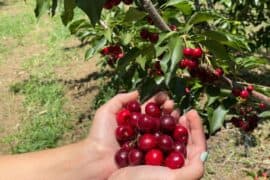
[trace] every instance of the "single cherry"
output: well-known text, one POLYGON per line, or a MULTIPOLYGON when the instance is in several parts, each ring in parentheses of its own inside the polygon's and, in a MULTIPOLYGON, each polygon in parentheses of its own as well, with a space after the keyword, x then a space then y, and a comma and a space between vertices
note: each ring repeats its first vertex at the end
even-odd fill
POLYGON ((145 114, 141 116, 143 117, 141 118, 139 118, 138 121, 138 127, 139 131, 144 132, 142 133, 147 133, 155 131, 157 127, 157 124, 156 119, 146 114, 145 114))
POLYGON ((147 22, 151 25, 153 25, 154 24, 153 19, 149 16, 147 16, 147 22))
POLYGON ((175 25, 171 25, 169 26, 172 31, 177 31, 177 26, 175 25))
POLYGON ((116 116, 117 124, 120 125, 128 125, 131 117, 131 115, 130 111, 126 109, 123 109, 119 111, 116 116))
POLYGON ((165 135, 161 135, 158 140, 158 145, 159 149, 160 149, 164 152, 168 152, 172 150, 173 148, 174 142, 172 138, 170 137, 172 136, 167 135, 163 134, 165 135))
POLYGON ((193 49, 191 48, 184 48, 183 50, 183 54, 184 56, 190 58, 188 57, 192 57, 193 53, 193 49))
POLYGON ((184 166, 184 161, 185 163, 184 156, 183 157, 182 153, 177 152, 173 152, 169 154, 165 161, 165 166, 170 168, 172 169, 176 169, 180 168, 184 166))
POLYGON ((195 58, 201 58, 203 53, 202 49, 200 48, 197 48, 193 49, 192 57, 195 58))
POLYGON ((219 77, 223 76, 224 72, 222 68, 217 68, 216 70, 215 68, 214 74, 218 77, 219 77))
POLYGON ((108 9, 108 10, 113 8, 113 3, 109 0, 103 5, 103 8, 108 9))
POLYGON ((145 134, 141 136, 140 136, 138 140, 138 145, 139 149, 144 150, 142 151, 147 151, 156 147, 157 143, 156 137, 154 135, 150 134, 145 134))
POLYGON ((141 110, 141 107, 139 102, 137 101, 132 101, 130 102, 126 105, 127 109, 131 112, 139 112, 140 114, 141 110))
POLYGON ((132 127, 128 125, 122 125, 118 126, 115 132, 116 138, 117 140, 121 142, 126 141, 128 141, 134 139, 136 134, 132 127))
POLYGON ((158 104, 154 103, 155 102, 151 102, 147 104, 145 108, 145 110, 146 114, 150 115, 150 116, 159 118, 161 114, 161 110, 158 104))
POLYGON ((179 124, 178 124, 174 130, 173 135, 173 136, 175 140, 176 141, 181 142, 185 144, 187 144, 188 138, 188 130, 183 126, 179 124))
POLYGON ((129 165, 128 161, 128 157, 129 151, 125 149, 121 149, 117 151, 115 155, 115 161, 118 166, 118 167, 123 168, 121 167, 125 167, 129 165))
POLYGON ((161 152, 159 149, 153 149, 149 151, 148 151, 146 155, 145 156, 145 164, 148 165, 155 165, 159 166, 162 165, 164 157, 163 156, 162 150, 161 152))
POLYGON ((149 37, 149 31, 146 29, 142 29, 140 33, 141 38, 145 40, 147 40, 149 37))
POLYGON ((241 127, 244 121, 240 118, 234 117, 232 117, 231 121, 234 126, 237 127, 241 127))
POLYGON ((128 159, 129 165, 134 166, 139 165, 143 163, 144 157, 143 152, 138 149, 134 149, 130 150, 130 151, 128 155, 128 159))
POLYGON ((132 114, 131 112, 131 116, 129 122, 132 127, 136 129, 138 128, 138 121, 142 121, 143 115, 141 113, 137 112, 133 112, 132 114))
POLYGON ((107 55, 111 52, 110 51, 108 47, 104 47, 101 52, 103 55, 107 55))
POLYGON ((164 132, 171 132, 175 129, 176 125, 176 121, 175 118, 170 115, 166 114, 164 115, 160 118, 160 122, 161 130, 164 132))
POLYGON ((247 88, 248 91, 251 92, 254 90, 254 86, 252 85, 248 85, 247 88))
POLYGON ((260 103, 259 106, 260 109, 262 110, 266 109, 266 104, 262 103, 260 103))
POLYGON ((122 0, 124 4, 129 5, 133 3, 133 0, 122 0))
POLYGON ((234 88, 232 89, 232 93, 235 97, 239 97, 242 90, 239 88, 234 88))
POLYGON ((249 91, 247 90, 242 90, 240 93, 240 97, 244 99, 247 99, 249 96, 249 91))
POLYGON ((111 0, 112 4, 115 6, 119 5, 121 2, 121 0, 111 0))
POLYGON ((173 151, 182 153, 184 156, 185 158, 187 155, 186 145, 184 143, 180 142, 175 142, 173 147, 173 151))
POLYGON ((157 33, 150 33, 149 37, 149 41, 152 43, 157 43, 159 39, 159 34, 157 33))

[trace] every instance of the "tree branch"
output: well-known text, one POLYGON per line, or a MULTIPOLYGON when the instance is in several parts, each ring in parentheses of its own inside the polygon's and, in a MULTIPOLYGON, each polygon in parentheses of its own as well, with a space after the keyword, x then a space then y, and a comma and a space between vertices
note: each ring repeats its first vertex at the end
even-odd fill
MULTIPOLYGON (((165 31, 172 31, 160 15, 157 10, 153 4, 151 0, 141 0, 141 2, 146 12, 148 12, 154 23, 160 30, 165 31)), ((255 98, 263 102, 267 105, 270 106, 270 97, 268 97, 261 93, 254 90, 251 95, 255 98)), ((224 75, 223 78, 223 79, 232 89, 237 83, 233 81, 229 78, 224 75)), ((195 0, 195 6, 198 11, 200 8, 199 0, 195 0)), ((206 2, 208 2, 208 6, 210 5, 211 7, 212 3, 209 4, 210 0, 206 2)))
POLYGON ((169 27, 160 15, 157 10, 153 4, 151 0, 141 0, 141 2, 146 12, 148 12, 148 13, 152 19, 154 23, 160 30, 165 31, 171 31, 171 29, 169 27))
MULTIPOLYGON (((251 94, 254 98, 259 100, 269 106, 270 106, 270 97, 267 96, 257 91, 253 90, 251 94)), ((238 84, 236 83, 227 77, 225 76, 223 76, 223 79, 232 87, 235 85, 233 84, 238 84)))

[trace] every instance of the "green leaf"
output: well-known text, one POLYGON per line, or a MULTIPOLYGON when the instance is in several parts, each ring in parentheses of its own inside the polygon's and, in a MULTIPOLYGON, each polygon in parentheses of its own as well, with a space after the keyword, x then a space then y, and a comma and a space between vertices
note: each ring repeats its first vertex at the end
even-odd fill
POLYGON ((147 15, 146 13, 135 8, 131 7, 126 13, 124 20, 124 21, 130 23, 128 22, 137 21, 142 19, 147 15))
POLYGON ((224 46, 218 42, 214 40, 204 40, 206 41, 201 41, 201 43, 205 45, 210 51, 212 53, 218 58, 224 60, 228 60, 230 59, 229 55, 226 50, 224 46))
POLYGON ((218 31, 206 31, 202 33, 202 34, 208 38, 208 39, 217 41, 221 44, 226 45, 233 48, 240 50, 241 49, 245 49, 250 50, 248 43, 245 38, 241 37, 238 35, 234 35, 226 32, 218 31))
POLYGON ((193 10, 192 5, 189 1, 185 0, 172 0, 168 1, 165 5, 167 7, 171 6, 175 7, 181 11, 182 11, 184 15, 189 15, 191 14, 193 10))
POLYGON ((50 8, 50 0, 36 0, 36 6, 34 12, 35 12, 35 16, 38 18, 40 18, 40 16, 50 8))
POLYGON ((136 61, 140 66, 144 71, 145 69, 145 67, 147 59, 146 56, 140 55, 136 58, 136 61))
POLYGON ((209 117, 210 133, 212 134, 222 127, 225 119, 226 114, 229 112, 227 109, 225 109, 223 105, 221 105, 215 109, 211 117, 209 117))
POLYGON ((252 56, 248 57, 241 57, 234 59, 237 65, 240 66, 241 66, 247 69, 252 69, 260 67, 266 64, 267 64, 267 60, 263 58, 259 57, 252 56))
POLYGON ((75 0, 64 0, 64 10, 61 15, 61 19, 64 25, 66 25, 73 19, 74 15, 74 10, 76 6, 76 4, 75 0))
POLYGON ((118 60, 117 69, 116 71, 121 72, 126 68, 131 61, 135 61, 135 60, 140 54, 140 50, 138 48, 134 48, 130 50, 129 50, 122 59, 118 60))
POLYGON ((77 0, 76 2, 78 7, 82 9, 87 15, 90 19, 93 26, 94 25, 100 20, 101 13, 103 6, 106 1, 107 0, 90 0, 92 1, 86 0, 77 0))
POLYGON ((107 42, 106 38, 103 38, 95 42, 93 47, 87 50, 85 56, 85 60, 87 60, 91 58, 105 46, 107 42))
POLYGON ((166 77, 165 82, 167 86, 168 86, 172 78, 174 77, 177 65, 179 61, 182 57, 182 53, 183 45, 181 37, 176 36, 172 36, 169 42, 169 48, 171 55, 171 59, 170 63, 169 70, 166 74, 166 77))
POLYGON ((261 113, 258 115, 260 118, 269 118, 270 116, 270 111, 265 111, 261 113))
POLYGON ((188 25, 192 25, 197 24, 203 22, 210 21, 208 20, 213 20, 219 18, 221 18, 221 16, 217 14, 215 14, 212 12, 197 12, 193 14, 190 18, 187 24, 188 25))
POLYGON ((90 48, 86 51, 85 56, 85 60, 87 60, 93 57, 94 53, 95 53, 95 49, 94 48, 90 48))

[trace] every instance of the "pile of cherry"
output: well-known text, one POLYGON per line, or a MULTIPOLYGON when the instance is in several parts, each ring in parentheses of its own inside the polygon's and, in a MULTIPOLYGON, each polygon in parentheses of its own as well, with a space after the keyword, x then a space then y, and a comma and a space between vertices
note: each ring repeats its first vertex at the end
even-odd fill
POLYGON ((173 169, 177 169, 183 167, 185 162, 185 158, 187 154, 186 147, 188 140, 188 132, 186 128, 178 123, 174 117, 162 110, 160 106, 153 102, 146 104, 145 109, 145 114, 142 113, 140 104, 136 101, 130 102, 122 109, 117 113, 116 118, 118 126, 115 131, 115 136, 121 147, 115 154, 115 161, 120 168, 128 166, 145 165, 165 166, 173 169))

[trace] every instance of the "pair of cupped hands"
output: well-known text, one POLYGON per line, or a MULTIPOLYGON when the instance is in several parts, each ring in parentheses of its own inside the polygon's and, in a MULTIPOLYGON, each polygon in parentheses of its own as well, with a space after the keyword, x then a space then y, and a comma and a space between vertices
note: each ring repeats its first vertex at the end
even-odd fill
POLYGON ((181 116, 178 109, 174 109, 174 101, 164 92, 159 92, 142 105, 142 110, 144 111, 145 104, 149 102, 154 102, 160 105, 164 111, 171 114, 179 123, 187 128, 189 133, 189 138, 187 146, 187 156, 184 167, 176 170, 172 170, 166 167, 158 166, 151 166, 145 165, 128 167, 119 169, 114 162, 114 156, 119 147, 119 145, 115 137, 115 130, 117 126, 116 117, 117 112, 125 106, 130 101, 138 100, 139 96, 138 91, 128 93, 118 94, 97 110, 89 135, 88 140, 95 143, 97 147, 102 150, 104 157, 108 158, 108 165, 102 171, 100 179, 119 180, 160 180, 193 179, 199 179, 203 176, 204 170, 204 164, 200 157, 202 153, 206 151, 206 142, 201 119, 196 111, 192 110, 181 116))

